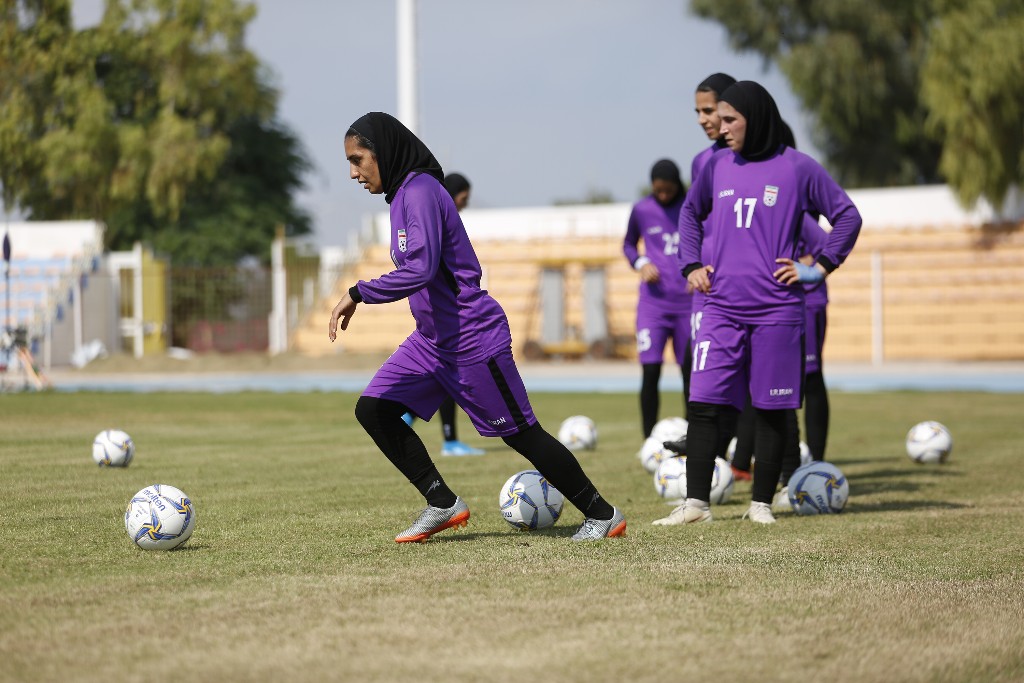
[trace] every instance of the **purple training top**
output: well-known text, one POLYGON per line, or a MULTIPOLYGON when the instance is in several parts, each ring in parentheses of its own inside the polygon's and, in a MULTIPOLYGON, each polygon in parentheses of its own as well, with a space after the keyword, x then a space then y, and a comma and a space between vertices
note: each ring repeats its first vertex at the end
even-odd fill
POLYGON ((660 276, 659 281, 652 283, 641 282, 638 308, 649 308, 669 312, 689 314, 691 297, 687 292, 687 284, 681 273, 677 254, 679 237, 678 228, 678 216, 684 200, 680 199, 665 207, 651 195, 636 203, 632 209, 623 243, 623 252, 630 265, 636 268, 639 260, 645 258, 658 269, 660 276), (644 244, 644 256, 639 256, 638 245, 641 238, 644 244))
POLYGON ((784 323, 801 324, 803 320, 804 291, 802 287, 782 285, 772 275, 781 266, 774 261, 777 257, 797 258, 797 244, 805 212, 822 214, 834 226, 818 256, 818 262, 830 271, 843 262, 853 247, 861 227, 861 216, 846 193, 815 160, 796 150, 784 146, 781 152, 763 161, 751 162, 730 151, 714 154, 692 185, 680 214, 680 262, 683 267, 695 263, 714 266, 710 289, 705 298, 704 313, 720 313, 741 323, 784 323), (702 252, 705 230, 713 236, 709 255, 702 252))
MULTIPOLYGON (((717 142, 696 155, 691 163, 691 185, 696 182, 704 167, 714 154, 729 148, 718 146, 717 142)), ((704 294, 695 290, 692 294, 692 311, 697 312, 702 311, 704 300, 704 294)), ((705 232, 702 248, 702 256, 705 260, 710 257, 710 232, 705 232)))
POLYGON ((445 361, 461 365, 478 361, 510 346, 511 337, 506 316, 499 303, 480 287, 481 267, 453 200, 438 180, 426 174, 411 173, 400 187, 390 205, 391 237, 391 256, 396 269, 376 279, 358 282, 356 286, 365 303, 378 304, 408 298, 417 329, 412 336, 419 336, 445 361))
MULTIPOLYGON (((822 252, 828 238, 828 234, 811 214, 804 214, 800 237, 798 241, 797 252, 800 256, 809 254, 817 258, 822 252)), ((828 302, 826 279, 816 283, 804 283, 803 287, 805 291, 805 303, 808 308, 814 307, 819 308, 825 307, 828 302)))

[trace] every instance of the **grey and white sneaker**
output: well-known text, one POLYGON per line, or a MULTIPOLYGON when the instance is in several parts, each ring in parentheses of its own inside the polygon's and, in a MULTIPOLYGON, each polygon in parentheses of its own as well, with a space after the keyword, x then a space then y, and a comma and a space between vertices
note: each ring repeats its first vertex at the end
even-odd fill
POLYGON ((793 507, 788 495, 788 486, 784 486, 780 491, 775 494, 771 506, 772 512, 793 512, 793 507))
POLYGON ((466 527, 470 514, 467 504, 458 496, 454 505, 449 508, 440 508, 429 506, 424 509, 412 526, 394 538, 397 543, 418 542, 425 542, 433 535, 450 527, 466 527))
POLYGON ((750 506, 743 516, 744 519, 748 518, 753 522, 761 524, 774 524, 776 520, 772 512, 771 505, 767 503, 759 502, 751 502, 750 506))
POLYGON ((713 521, 709 503, 695 499, 688 499, 687 501, 673 509, 669 515, 663 518, 654 521, 652 525, 683 525, 695 523, 705 523, 713 521))
POLYGON ((571 539, 575 541, 594 541, 606 538, 625 536, 626 532, 626 521, 622 512, 613 507, 613 517, 609 520, 599 520, 587 517, 571 539))

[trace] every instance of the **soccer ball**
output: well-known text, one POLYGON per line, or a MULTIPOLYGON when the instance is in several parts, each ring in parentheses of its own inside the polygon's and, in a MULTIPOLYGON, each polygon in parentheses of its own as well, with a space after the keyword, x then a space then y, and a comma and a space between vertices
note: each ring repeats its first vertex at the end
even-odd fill
POLYGON ((849 486, 848 481, 839 468, 829 462, 817 461, 797 469, 790 478, 787 485, 789 500, 795 512, 801 515, 832 514, 840 513, 844 508, 849 495, 849 486))
POLYGON ((186 494, 175 487, 163 484, 153 484, 141 490, 129 501, 124 518, 126 530, 129 536, 138 547, 147 550, 170 550, 176 548, 188 540, 194 529, 196 521, 196 512, 193 504, 186 494))
POLYGON ((523 530, 533 530, 547 528, 553 526, 560 516, 564 501, 563 495, 555 488, 536 470, 527 470, 515 474, 506 481, 499 494, 499 508, 505 521, 515 528, 523 530))
POLYGON ((651 438, 657 438, 660 442, 669 441, 675 441, 687 435, 688 423, 683 417, 668 417, 657 422, 654 426, 651 432, 651 438))
POLYGON ((99 433, 94 439, 92 457, 98 466, 124 467, 128 466, 134 457, 135 446, 130 436, 121 430, 106 430, 99 433))
POLYGON ((932 421, 925 421, 914 426, 909 432, 906 439, 906 448, 908 456, 917 463, 944 463, 950 455, 953 446, 951 434, 945 426, 938 422, 932 421))
POLYGON ((738 441, 736 437, 733 437, 730 441, 727 447, 727 451, 725 457, 726 460, 731 463, 733 461, 738 441))
POLYGON ((813 457, 810 451, 809 447, 804 441, 800 441, 799 444, 800 462, 800 466, 804 466, 813 462, 813 457))
POLYGON ((659 495, 669 501, 678 501, 685 498, 686 488, 686 456, 676 456, 663 458, 658 465, 653 478, 655 488, 659 495))
POLYGON ((596 448, 597 442, 597 430, 593 420, 585 416, 577 415, 568 418, 563 421, 558 432, 558 440, 571 450, 592 450, 596 448))
POLYGON ((656 472, 660 463, 664 460, 677 455, 664 447, 663 442, 652 436, 645 440, 638 454, 641 463, 646 471, 652 474, 656 472))
MULTIPOLYGON (((660 462, 654 476, 654 485, 659 494, 670 501, 677 501, 687 498, 686 463, 686 456, 679 457, 667 457, 660 462)), ((721 458, 716 458, 712 478, 709 504, 721 504, 729 501, 734 487, 734 478, 730 464, 721 458)))
POLYGON ((727 503, 731 498, 735 481, 731 466, 725 459, 719 457, 715 459, 715 467, 712 480, 711 497, 710 503, 717 504, 727 503))

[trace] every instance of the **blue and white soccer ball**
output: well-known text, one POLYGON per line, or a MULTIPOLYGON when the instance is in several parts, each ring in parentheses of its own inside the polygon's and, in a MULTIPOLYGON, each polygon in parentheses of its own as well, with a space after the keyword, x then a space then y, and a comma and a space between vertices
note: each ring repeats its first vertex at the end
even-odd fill
POLYGON ((141 490, 129 501, 124 518, 126 530, 129 536, 138 547, 147 550, 170 550, 178 547, 188 540, 194 529, 196 522, 196 512, 193 504, 187 495, 175 487, 163 484, 153 484, 141 490))
POLYGON ((650 437, 655 438, 662 442, 667 441, 676 441, 687 435, 688 423, 683 417, 667 417, 657 422, 652 429, 650 437))
POLYGON ((547 481, 538 470, 526 470, 513 475, 504 484, 499 494, 499 509, 505 521, 515 528, 522 530, 534 530, 552 527, 561 515, 564 501, 563 495, 547 481))
MULTIPOLYGON (((687 495, 687 468, 685 455, 684 456, 667 457, 660 462, 654 476, 654 485, 657 493, 671 502, 685 499, 687 495)), ((720 504, 730 501, 735 481, 730 464, 721 458, 716 458, 712 478, 709 503, 714 504, 720 504)))
POLYGON ((653 474, 657 471, 659 465, 662 461, 675 456, 676 454, 668 449, 664 448, 663 441, 659 440, 652 436, 646 439, 637 455, 641 463, 646 471, 653 474))
POLYGON ((122 430, 104 430, 95 437, 93 444, 92 457, 98 466, 125 467, 131 463, 135 453, 135 446, 130 436, 122 430))
POLYGON ((592 450, 596 448, 598 435, 595 423, 588 416, 576 415, 565 419, 560 426, 557 439, 571 450, 592 450))
POLYGON ((687 486, 686 477, 686 456, 681 456, 666 457, 659 462, 653 478, 655 489, 660 496, 671 502, 685 499, 687 486))
POLYGON ((908 456, 917 463, 921 464, 944 463, 951 453, 953 443, 951 435, 948 429, 940 423, 935 421, 925 421, 914 426, 909 432, 906 439, 906 448, 908 456))
POLYGON ((849 496, 849 483, 839 468, 830 462, 817 461, 798 468, 789 479, 787 486, 789 501, 796 513, 802 515, 835 514, 842 512, 849 496))

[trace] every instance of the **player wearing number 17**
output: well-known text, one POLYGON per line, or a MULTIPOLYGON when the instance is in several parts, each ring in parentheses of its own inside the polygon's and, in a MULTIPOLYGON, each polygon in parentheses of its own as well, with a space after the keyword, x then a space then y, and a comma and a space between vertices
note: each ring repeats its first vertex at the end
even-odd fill
POLYGON ((804 290, 800 283, 822 280, 845 260, 855 244, 862 218, 847 194, 814 159, 784 144, 784 125, 772 96, 756 82, 741 81, 727 88, 718 99, 721 133, 729 149, 714 154, 693 184, 680 213, 680 263, 690 285, 705 295, 702 323, 694 341, 688 438, 687 501, 659 524, 683 524, 711 520, 709 503, 718 421, 722 406, 743 407, 748 389, 756 414, 755 449, 757 460, 749 516, 754 523, 774 523, 770 505, 778 483, 785 440, 785 411, 801 406, 803 372, 804 290), (834 227, 814 264, 807 266, 796 261, 803 216, 807 213, 823 214, 834 227), (701 252, 705 226, 715 236, 703 260, 701 252))

